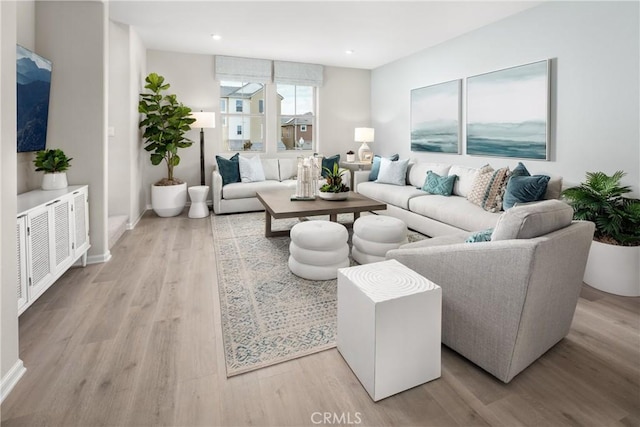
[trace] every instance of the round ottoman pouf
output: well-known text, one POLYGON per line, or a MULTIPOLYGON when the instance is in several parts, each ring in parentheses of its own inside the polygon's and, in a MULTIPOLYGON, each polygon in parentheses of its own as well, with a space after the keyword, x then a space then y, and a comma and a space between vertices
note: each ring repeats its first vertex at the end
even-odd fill
POLYGON ((402 220, 392 217, 380 215, 368 215, 357 219, 353 225, 354 233, 353 238, 352 257, 360 264, 364 264, 381 261, 384 261, 386 253, 390 250, 395 249, 408 242, 407 237, 407 229, 406 225, 402 220))
POLYGON ((335 222, 323 221, 306 221, 295 225, 290 232, 291 241, 290 246, 290 256, 288 262, 290 270, 297 276, 311 280, 328 280, 337 278, 337 269, 349 266, 348 232, 344 226, 335 222))

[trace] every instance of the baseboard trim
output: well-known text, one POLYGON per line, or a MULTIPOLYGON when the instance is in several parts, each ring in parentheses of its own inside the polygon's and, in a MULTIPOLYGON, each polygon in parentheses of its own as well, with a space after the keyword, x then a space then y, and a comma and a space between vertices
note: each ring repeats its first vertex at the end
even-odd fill
POLYGON ((132 222, 128 222, 126 225, 127 230, 133 230, 137 225, 142 218, 146 211, 146 209, 140 213, 140 215, 132 222))
POLYGON ((89 255, 87 258, 87 264, 96 264, 108 262, 111 258, 111 254, 109 250, 103 254, 97 255, 89 255))
POLYGON ((4 400, 10 393, 26 371, 22 360, 18 359, 14 365, 0 381, 0 403, 4 401, 4 400))

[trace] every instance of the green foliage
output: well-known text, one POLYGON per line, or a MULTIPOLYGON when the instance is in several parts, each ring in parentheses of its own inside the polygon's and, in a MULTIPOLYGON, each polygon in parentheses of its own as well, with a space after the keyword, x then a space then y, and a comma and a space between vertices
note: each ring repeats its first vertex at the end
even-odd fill
POLYGON ((617 170, 611 177, 601 172, 590 172, 586 174, 586 181, 579 186, 566 189, 562 193, 574 208, 574 218, 578 220, 585 220, 594 222, 596 226, 595 239, 607 243, 630 246, 640 246, 640 200, 622 196, 631 191, 630 186, 622 186, 620 182, 625 173, 617 170))
POLYGON ((326 184, 322 185, 319 191, 325 192, 336 193, 347 192, 351 189, 342 183, 342 174, 347 170, 343 169, 340 169, 337 163, 334 163, 332 170, 324 166, 322 170, 326 171, 326 184))
POLYGON ((49 149, 36 152, 36 157, 33 162, 36 167, 35 171, 43 171, 47 173, 63 172, 69 169, 72 158, 68 158, 61 149, 49 149))
POLYGON ((169 89, 170 85, 164 82, 164 77, 152 72, 145 79, 146 83, 145 88, 149 92, 140 94, 138 110, 145 117, 139 122, 139 127, 144 129, 143 137, 146 151, 150 152, 150 160, 153 165, 159 165, 164 160, 167 166, 167 180, 173 183, 180 183, 179 179, 174 181, 173 168, 181 162, 178 153, 179 148, 188 148, 194 143, 183 135, 191 129, 190 125, 196 120, 191 115, 191 109, 178 102, 175 94, 162 95, 162 91, 169 89))

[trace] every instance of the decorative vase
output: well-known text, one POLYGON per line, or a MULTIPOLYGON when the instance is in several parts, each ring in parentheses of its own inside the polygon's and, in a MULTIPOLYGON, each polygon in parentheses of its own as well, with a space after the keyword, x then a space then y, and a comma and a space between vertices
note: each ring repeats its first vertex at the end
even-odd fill
POLYGON ((591 246, 584 276, 584 282, 588 285, 600 290, 606 292, 616 295, 636 297, 640 296, 640 246, 619 246, 593 241, 591 246))
POLYGON ((66 172, 54 172, 52 173, 46 173, 43 175, 42 186, 42 190, 55 190, 67 188, 68 184, 66 172))
POLYGON ((355 162, 355 154, 347 154, 346 157, 346 161, 349 162, 355 162))
POLYGON ((179 215, 183 210, 186 204, 187 198, 187 185, 186 182, 178 185, 164 186, 152 185, 151 201, 154 212, 161 217, 171 217, 179 215))

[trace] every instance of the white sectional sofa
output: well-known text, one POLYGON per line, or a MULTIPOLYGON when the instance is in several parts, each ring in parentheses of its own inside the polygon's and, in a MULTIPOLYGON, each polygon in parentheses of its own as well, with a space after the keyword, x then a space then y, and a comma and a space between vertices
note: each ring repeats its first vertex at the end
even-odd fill
MULTIPOLYGON (((261 161, 265 176, 265 181, 253 182, 236 182, 223 185, 223 181, 216 164, 212 173, 212 190, 213 210, 215 214, 236 213, 240 212, 261 211, 265 209, 256 196, 256 192, 287 188, 294 194, 296 189, 297 177, 297 158, 262 158, 261 161)), ((345 185, 350 186, 350 172, 346 171, 342 174, 345 185)), ((323 185, 325 180, 320 180, 319 185, 323 185)))
MULTIPOLYGON (((376 200, 387 203, 387 209, 376 213, 393 216, 402 220, 411 228, 431 237, 446 235, 463 231, 478 231, 494 227, 503 211, 489 212, 469 201, 466 197, 472 186, 479 168, 440 163, 418 161, 409 164, 406 175, 406 185, 404 186, 369 181, 370 171, 355 171, 354 176, 354 191, 376 200), (426 173, 430 170, 442 176, 454 175, 458 176, 451 196, 445 196, 429 194, 420 189, 424 184, 426 173)), ((544 199, 559 199, 562 187, 562 177, 551 176, 544 199)))

